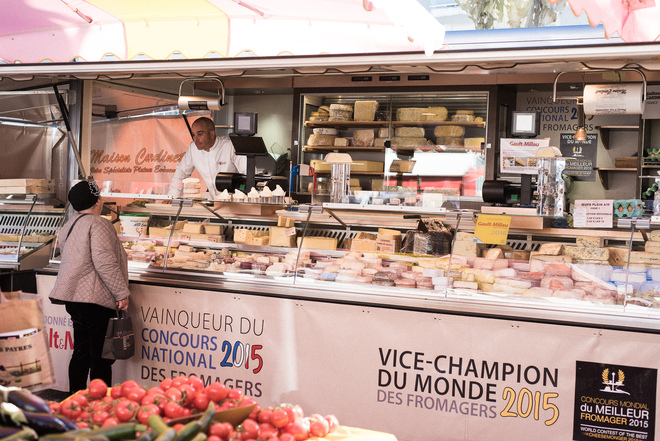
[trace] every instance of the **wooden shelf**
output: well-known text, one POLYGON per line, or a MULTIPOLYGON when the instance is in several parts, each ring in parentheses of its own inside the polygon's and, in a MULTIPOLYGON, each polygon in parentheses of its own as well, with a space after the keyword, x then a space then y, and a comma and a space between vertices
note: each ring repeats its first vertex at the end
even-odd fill
POLYGON ((609 172, 626 172, 628 173, 633 172, 637 172, 637 168, 625 168, 605 167, 600 168, 594 168, 595 171, 597 171, 601 184, 605 190, 609 190, 609 172))
POLYGON ((435 121, 352 121, 305 121, 305 127, 318 128, 376 128, 389 127, 390 123, 394 127, 402 127, 415 126, 430 127, 452 125, 458 126, 484 128, 486 122, 435 121))
POLYGON ((609 145, 610 131, 615 130, 621 131, 623 130, 630 131, 639 130, 640 128, 639 126, 623 125, 608 125, 606 126, 595 126, 599 131, 601 139, 603 146, 606 150, 609 150, 609 145))
MULTIPOLYGON (((369 171, 361 172, 355 172, 351 171, 350 176, 356 175, 360 175, 377 176, 382 176, 386 173, 384 172, 367 172, 369 171)), ((316 172, 317 175, 329 175, 332 173, 328 171, 329 172, 316 172)))
POLYGON ((348 152, 355 151, 353 152, 366 151, 372 152, 374 151, 381 152, 385 151, 385 147, 376 146, 366 147, 355 147, 349 146, 345 147, 333 146, 309 146, 305 145, 307 146, 303 146, 303 152, 313 153, 314 152, 328 152, 337 151, 348 152))

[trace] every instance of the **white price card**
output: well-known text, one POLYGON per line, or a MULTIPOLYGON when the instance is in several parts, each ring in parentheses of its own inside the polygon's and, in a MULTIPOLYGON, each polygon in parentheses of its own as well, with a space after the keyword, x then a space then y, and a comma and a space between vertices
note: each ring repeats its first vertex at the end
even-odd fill
POLYGON ((612 228, 613 222, 613 200, 575 200, 573 216, 573 226, 577 228, 612 228))

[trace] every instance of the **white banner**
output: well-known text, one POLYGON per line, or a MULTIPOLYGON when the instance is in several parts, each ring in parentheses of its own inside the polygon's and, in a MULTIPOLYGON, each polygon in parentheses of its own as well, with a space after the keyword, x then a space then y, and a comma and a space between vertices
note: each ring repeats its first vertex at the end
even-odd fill
MULTIPOLYGON (((401 441, 442 440, 558 440, 603 438, 606 433, 627 441, 656 438, 655 405, 657 398, 657 361, 660 357, 659 336, 651 334, 476 317, 240 294, 132 284, 130 313, 136 332, 136 357, 114 365, 115 382, 133 378, 147 387, 169 376, 197 374, 207 382, 219 380, 242 389, 265 407, 285 402, 301 405, 306 413, 336 414, 341 424, 392 433, 401 441)), ((45 305, 46 322, 62 337, 63 308, 45 305)), ((65 350, 53 350, 56 370, 59 356, 59 373, 65 375, 68 359, 65 350)), ((39 291, 45 296, 52 276, 39 275, 39 291)))

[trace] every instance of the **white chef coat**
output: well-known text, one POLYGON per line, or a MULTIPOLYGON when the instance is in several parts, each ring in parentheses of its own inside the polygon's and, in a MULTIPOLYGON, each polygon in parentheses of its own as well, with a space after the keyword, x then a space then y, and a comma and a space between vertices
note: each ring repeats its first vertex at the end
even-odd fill
POLYGON ((184 178, 190 177, 194 169, 196 169, 205 183, 209 192, 211 200, 215 197, 217 191, 215 187, 215 178, 218 173, 238 173, 245 174, 247 167, 247 160, 246 156, 240 156, 235 154, 234 148, 228 136, 217 136, 214 144, 208 152, 198 149, 193 141, 177 167, 172 180, 168 194, 176 197, 180 197, 182 193, 182 186, 175 184, 181 183, 184 178))

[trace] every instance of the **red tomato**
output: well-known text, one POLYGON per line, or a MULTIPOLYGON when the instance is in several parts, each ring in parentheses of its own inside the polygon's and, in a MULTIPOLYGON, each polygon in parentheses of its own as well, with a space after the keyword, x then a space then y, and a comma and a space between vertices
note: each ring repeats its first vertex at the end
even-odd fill
POLYGON ((259 434, 259 427, 260 429, 259 423, 254 420, 250 418, 246 418, 241 424, 243 431, 242 438, 256 438, 259 434))
POLYGON ((187 383, 191 386, 198 392, 204 389, 204 383, 199 377, 195 376, 190 376, 189 379, 189 383, 187 383))
POLYGON ((185 384, 188 384, 189 380, 187 376, 181 375, 183 376, 179 376, 173 379, 172 383, 172 387, 179 387, 185 384))
POLYGON ((182 400, 182 395, 183 395, 180 389, 176 387, 171 387, 165 391, 165 396, 171 400, 173 401, 177 401, 178 402, 182 400))
POLYGON ((88 391, 89 389, 88 395, 89 399, 101 399, 107 395, 108 387, 106 383, 101 379, 97 378, 91 380, 89 386, 88 391))
POLYGON ((310 426, 309 421, 300 418, 296 418, 294 422, 287 425, 283 430, 286 433, 293 435, 295 441, 303 441, 309 438, 310 432, 310 426))
POLYGON ((87 428, 90 427, 90 426, 89 422, 85 421, 78 421, 77 420, 76 425, 79 429, 87 428))
POLYGON ((79 416, 76 419, 76 421, 89 421, 90 417, 90 413, 83 409, 79 416))
POLYGON ((61 403, 59 407, 59 414, 72 420, 76 420, 82 412, 82 408, 75 400, 67 399, 61 403))
POLYGON ((289 422, 289 417, 286 411, 281 408, 277 408, 272 411, 269 422, 276 428, 282 428, 286 426, 289 422))
POLYGON ((48 405, 50 409, 52 414, 57 414, 59 413, 60 403, 58 402, 49 402, 48 405))
POLYGON ((242 407, 249 406, 253 404, 256 404, 256 400, 250 397, 245 397, 238 403, 238 407, 242 407))
POLYGON ((192 415, 192 409, 185 407, 183 409, 183 415, 181 416, 188 416, 192 415))
POLYGON ((215 382, 211 384, 206 388, 206 393, 211 400, 216 403, 220 403, 224 399, 227 397, 227 388, 223 383, 219 382, 215 382))
POLYGON ((91 419, 92 423, 99 426, 103 424, 109 417, 110 416, 108 412, 104 410, 100 410, 98 411, 93 411, 91 415, 91 419))
POLYGON ((223 441, 223 439, 218 436, 214 435, 211 435, 207 437, 206 441, 223 441))
POLYGON ((240 401, 243 397, 243 392, 241 389, 237 388, 232 388, 227 391, 227 398, 231 399, 238 400, 240 401))
POLYGON ((295 440, 294 436, 288 433, 283 433, 279 435, 279 441, 295 441, 295 440))
POLYGON ((177 423, 172 426, 173 430, 174 428, 176 432, 179 432, 184 426, 184 424, 182 423, 177 423))
POLYGON ((220 423, 215 423, 210 426, 208 432, 210 436, 216 436, 224 440, 228 438, 230 433, 233 431, 233 427, 230 423, 226 422, 218 422, 220 423))
POLYGON ((148 404, 140 407, 137 413, 137 417, 138 421, 142 424, 147 424, 149 416, 153 414, 160 414, 160 408, 155 404, 148 404))
POLYGON ((270 408, 265 408, 260 410, 257 416, 257 421, 261 423, 265 423, 266 422, 270 423, 270 418, 272 414, 273 410, 273 409, 269 407, 270 408))
POLYGON ((102 427, 104 427, 116 425, 119 423, 118 419, 115 417, 109 417, 109 418, 105 420, 105 421, 102 425, 102 427))
POLYGON ((330 431, 330 427, 328 421, 321 417, 319 418, 312 418, 310 422, 310 426, 309 432, 312 436, 321 437, 325 437, 330 431))
POLYGON ((164 391, 170 388, 173 380, 171 378, 167 378, 163 380, 162 380, 160 384, 160 388, 164 391))
POLYGON ((335 415, 327 415, 323 418, 325 418, 327 422, 328 420, 330 433, 334 432, 338 429, 339 424, 338 420, 335 415))
POLYGON ((190 406, 192 405, 196 395, 197 395, 197 391, 193 387, 188 384, 185 384, 178 387, 182 394, 183 406, 190 406))
POLYGON ((82 408, 86 407, 88 403, 87 399, 82 391, 77 392, 68 398, 68 400, 70 400, 74 401, 79 404, 81 408, 82 408))
POLYGON ((116 399, 121 398, 122 396, 122 392, 121 387, 120 385, 116 385, 114 386, 113 386, 110 392, 110 394, 111 398, 116 399))
POLYGON ((178 418, 182 416, 184 412, 183 407, 179 404, 173 401, 169 401, 164 405, 163 410, 165 414, 168 418, 178 418))
POLYGON ((140 403, 143 398, 144 398, 146 394, 146 390, 142 387, 140 385, 129 390, 126 396, 128 399, 137 403, 140 403))
POLYGON ((147 390, 147 395, 155 395, 164 396, 164 390, 157 386, 154 386, 147 390))
POLYGON ((199 392, 194 398, 193 403, 195 408, 199 411, 205 411, 208 407, 210 403, 210 399, 208 396, 205 392, 199 392))
POLYGON ((115 415, 120 422, 127 422, 133 419, 136 415, 139 405, 136 403, 127 399, 123 399, 116 406, 114 411, 115 415))
POLYGON ((264 422, 259 425, 259 437, 260 439, 267 438, 272 435, 277 433, 277 429, 269 423, 268 422, 264 422))
POLYGON ((121 396, 126 397, 129 391, 134 388, 139 386, 139 385, 136 381, 132 380, 127 380, 122 383, 121 388, 121 396))

